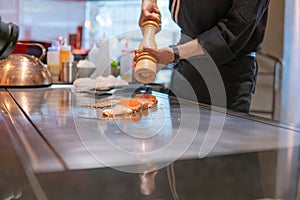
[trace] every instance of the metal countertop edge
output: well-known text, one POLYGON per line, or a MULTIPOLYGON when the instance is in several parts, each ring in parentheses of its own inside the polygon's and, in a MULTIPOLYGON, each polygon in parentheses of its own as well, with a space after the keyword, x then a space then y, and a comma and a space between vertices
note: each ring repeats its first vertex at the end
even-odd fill
POLYGON ((34 193, 34 194, 37 199, 46 200, 48 199, 34 172, 34 170, 32 164, 32 159, 28 152, 22 140, 17 132, 16 124, 14 122, 4 102, 0 100, 0 108, 2 108, 2 113, 0 113, 3 117, 4 118, 4 122, 7 132, 15 150, 17 155, 21 162, 21 164, 30 184, 34 193), (4 106, 1 106, 1 102, 2 104, 4 106))
POLYGON ((25 117, 28 122, 29 122, 39 135, 48 147, 53 154, 55 155, 56 159, 60 162, 62 166, 64 171, 66 171, 68 169, 67 165, 60 155, 59 154, 55 149, 43 135, 30 118, 19 104, 10 91, 7 92, 17 106, 20 111, 23 115, 24 119, 25 117))
MULTIPOLYGON (((195 104, 199 104, 200 108, 217 112, 224 113, 228 115, 229 115, 246 119, 253 121, 258 122, 269 125, 286 129, 294 131, 300 133, 300 127, 295 126, 297 125, 285 123, 271 119, 265 118, 244 113, 238 112, 224 108, 219 107, 217 106, 213 106, 188 100, 186 99, 177 98, 161 92, 154 91, 152 91, 158 95, 165 95, 169 96, 170 99, 179 100, 188 103, 195 104)), ((46 87, 48 88, 42 87, 45 89, 66 89, 70 91, 68 92, 72 92, 69 85, 66 86, 62 85, 62 87, 46 87)), ((13 98, 13 94, 14 90, 13 88, 8 88, 7 87, 6 92, 7 90, 17 104, 17 101, 13 98)), ((22 108, 18 105, 21 110, 22 108)))
MULTIPOLYGON (((189 103, 194 104, 198 104, 202 110, 203 109, 204 109, 217 112, 224 113, 224 112, 228 115, 246 119, 257 122, 273 126, 290 130, 297 132, 300 134, 300 127, 298 127, 292 124, 285 123, 278 121, 253 115, 244 113, 237 112, 229 109, 218 107, 192 101, 191 101, 184 99, 178 99, 178 100, 189 103)), ((176 100, 177 98, 170 96, 169 98, 176 100)))

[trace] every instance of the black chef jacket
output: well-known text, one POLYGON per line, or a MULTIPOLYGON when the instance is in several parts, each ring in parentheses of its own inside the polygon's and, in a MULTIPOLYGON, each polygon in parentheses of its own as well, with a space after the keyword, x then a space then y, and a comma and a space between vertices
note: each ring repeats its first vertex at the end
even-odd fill
MULTIPOLYGON (((175 22, 180 26, 182 34, 187 37, 182 37, 181 42, 186 42, 188 37, 193 39, 198 38, 202 47, 212 59, 219 69, 225 85, 227 100, 227 107, 239 111, 248 112, 250 106, 251 96, 255 86, 256 76, 255 58, 247 57, 248 53, 258 51, 261 47, 265 31, 267 19, 267 12, 269 0, 170 0, 169 7, 175 22), (242 108, 237 105, 245 103, 241 102, 245 100, 247 105, 242 105, 242 108), (239 97, 243 96, 242 101, 239 97)), ((199 77, 196 76, 197 72, 193 71, 187 62, 183 61, 179 70, 191 83, 201 103, 201 97, 205 103, 209 103, 205 89, 203 91, 204 84, 202 79, 199 83, 199 77)))

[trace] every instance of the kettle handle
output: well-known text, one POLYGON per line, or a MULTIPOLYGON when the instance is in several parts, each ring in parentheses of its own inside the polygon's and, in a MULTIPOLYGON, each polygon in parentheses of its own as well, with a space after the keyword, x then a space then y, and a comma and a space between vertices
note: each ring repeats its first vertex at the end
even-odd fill
POLYGON ((17 42, 17 45, 32 46, 36 46, 40 48, 42 53, 41 54, 39 58, 37 59, 41 60, 45 57, 46 53, 46 48, 44 47, 45 46, 39 43, 31 43, 21 42, 17 42))

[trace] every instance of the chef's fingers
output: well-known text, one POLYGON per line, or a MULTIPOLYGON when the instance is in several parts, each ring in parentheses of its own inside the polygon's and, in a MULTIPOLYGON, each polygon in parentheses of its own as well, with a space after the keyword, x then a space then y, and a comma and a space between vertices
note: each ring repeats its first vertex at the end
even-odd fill
POLYGON ((132 68, 135 68, 136 66, 136 61, 133 61, 132 64, 132 68))
POLYGON ((141 49, 137 49, 139 50, 133 50, 133 54, 134 54, 132 62, 132 68, 135 68, 136 66, 137 59, 139 55, 143 50, 141 49))
POLYGON ((155 56, 158 56, 159 54, 159 50, 157 49, 145 46, 144 46, 142 50, 143 52, 147 52, 155 56))
POLYGON ((161 20, 161 14, 156 4, 157 3, 149 2, 151 1, 143 3, 141 10, 141 13, 139 21, 139 26, 142 27, 142 25, 145 21, 149 21, 149 20, 157 22, 159 25, 160 28, 161 20))
POLYGON ((173 52, 170 52, 165 49, 157 49, 145 46, 140 49, 136 50, 134 50, 134 55, 132 67, 136 67, 137 61, 138 58, 141 53, 145 52, 147 53, 156 59, 157 63, 158 70, 162 69, 163 68, 171 61, 172 61, 173 52))
POLYGON ((158 49, 157 49, 149 47, 143 47, 143 52, 146 52, 153 56, 157 61, 159 64, 161 60, 161 56, 164 56, 160 53, 163 53, 158 49))
POLYGON ((172 49, 168 47, 166 48, 157 49, 146 47, 145 48, 144 46, 143 51, 148 53, 154 57, 157 61, 157 65, 158 64, 166 65, 174 60, 174 54, 172 49))

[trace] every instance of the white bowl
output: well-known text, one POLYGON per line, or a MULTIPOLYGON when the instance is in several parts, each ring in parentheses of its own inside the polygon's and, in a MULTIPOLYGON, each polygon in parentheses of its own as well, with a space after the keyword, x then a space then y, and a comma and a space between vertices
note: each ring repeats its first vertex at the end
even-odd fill
POLYGON ((87 67, 78 67, 78 78, 81 78, 90 77, 91 75, 95 70, 95 68, 87 67))

